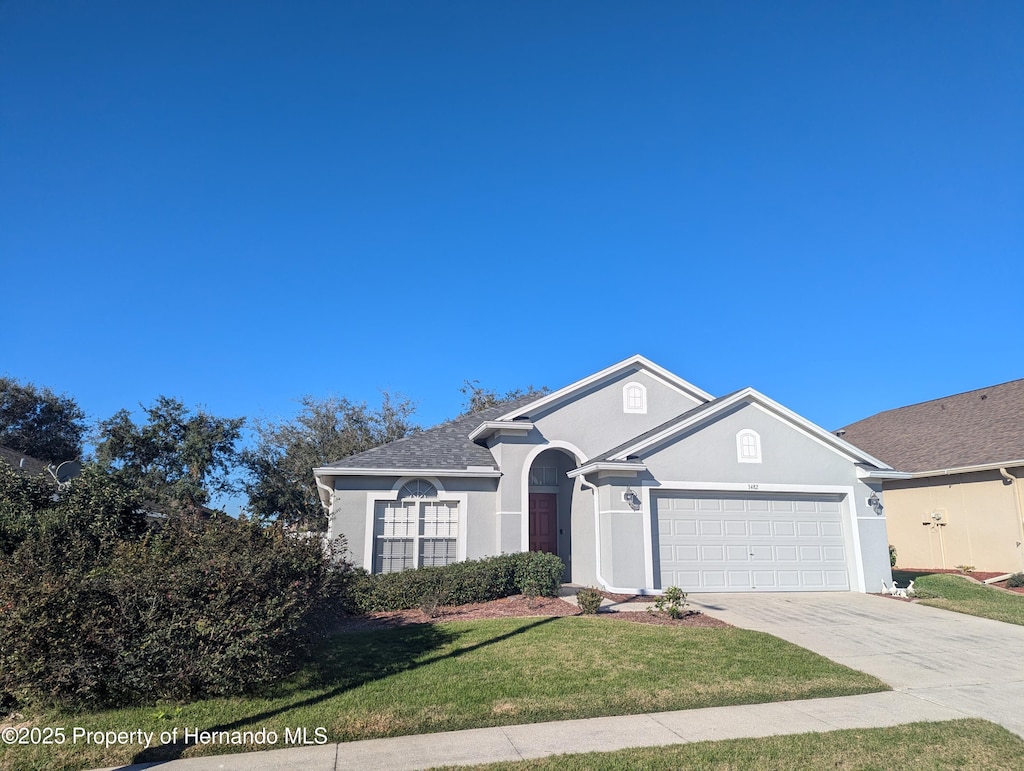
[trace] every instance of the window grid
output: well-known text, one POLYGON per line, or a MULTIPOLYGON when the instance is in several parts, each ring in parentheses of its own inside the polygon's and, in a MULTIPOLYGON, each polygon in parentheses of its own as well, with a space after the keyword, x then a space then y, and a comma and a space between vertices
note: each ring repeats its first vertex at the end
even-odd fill
POLYGON ((413 490, 414 499, 384 503, 378 518, 375 552, 376 572, 395 572, 420 566, 437 566, 450 564, 457 560, 457 547, 459 507, 457 502, 421 500, 416 493, 423 488, 413 490))

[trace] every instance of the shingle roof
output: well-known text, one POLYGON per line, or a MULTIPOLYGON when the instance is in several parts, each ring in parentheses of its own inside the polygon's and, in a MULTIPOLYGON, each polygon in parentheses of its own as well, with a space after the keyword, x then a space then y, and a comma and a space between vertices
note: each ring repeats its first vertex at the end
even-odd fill
POLYGON ((22 473, 33 476, 42 474, 46 471, 47 464, 43 461, 20 452, 9 448, 0 446, 0 459, 6 462, 16 470, 22 473))
POLYGON ((843 439, 880 458, 901 471, 916 472, 984 465, 1024 459, 1024 379, 1021 379, 879 413, 845 427, 843 439))
POLYGON ((329 464, 324 468, 411 469, 465 469, 469 466, 498 466, 489 449, 472 441, 468 437, 471 431, 484 421, 491 420, 541 397, 534 395, 524 397, 476 412, 447 422, 405 438, 350 456, 329 464))

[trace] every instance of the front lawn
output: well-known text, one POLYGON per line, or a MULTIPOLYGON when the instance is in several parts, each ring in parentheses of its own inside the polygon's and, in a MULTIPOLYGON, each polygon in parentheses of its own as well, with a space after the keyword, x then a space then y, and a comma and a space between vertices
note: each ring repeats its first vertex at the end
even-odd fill
POLYGON ((285 729, 306 728, 312 741, 316 728, 324 727, 329 742, 530 722, 856 694, 888 689, 882 682, 769 635, 745 630, 663 627, 595 617, 533 617, 445 623, 339 635, 331 640, 320 667, 309 669, 263 698, 209 700, 186 705, 126 709, 73 715, 50 712, 32 716, 35 726, 78 726, 89 730, 160 731, 192 729, 238 731, 273 730, 280 738, 274 746, 168 746, 142 752, 138 746, 105 748, 93 746, 0 747, 0 767, 73 769, 256 749, 284 748, 285 729))
POLYGON ((1024 595, 1007 592, 996 588, 975 583, 955 574, 929 574, 915 579, 915 589, 922 604, 1024 626, 1024 595))
POLYGON ((538 760, 477 766, 488 771, 524 771, 528 769, 611 771, 628 768, 642 768, 648 771, 681 769, 763 769, 767 771, 791 771, 817 769, 983 769, 987 771, 1009 771, 1024 768, 1024 740, 999 726, 983 720, 971 719, 948 722, 918 723, 879 729, 854 729, 817 734, 813 733, 753 739, 730 740, 633 749, 611 752, 555 756, 538 760))

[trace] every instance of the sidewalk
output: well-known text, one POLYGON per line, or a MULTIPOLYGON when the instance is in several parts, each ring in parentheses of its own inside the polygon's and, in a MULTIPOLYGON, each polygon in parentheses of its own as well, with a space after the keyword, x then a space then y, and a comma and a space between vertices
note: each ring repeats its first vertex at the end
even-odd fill
POLYGON ((891 726, 905 723, 959 719, 970 715, 900 692, 892 691, 854 696, 561 721, 367 740, 314 747, 205 757, 123 767, 133 770, 156 767, 170 771, 276 771, 299 768, 314 771, 364 770, 401 771, 447 765, 474 764, 539 758, 557 754, 601 751, 702 741, 891 726))

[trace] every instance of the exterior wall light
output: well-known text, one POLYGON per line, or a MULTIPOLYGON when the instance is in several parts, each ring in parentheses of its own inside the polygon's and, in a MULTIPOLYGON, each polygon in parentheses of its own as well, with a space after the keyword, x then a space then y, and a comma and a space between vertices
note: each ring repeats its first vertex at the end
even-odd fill
POLYGON ((876 493, 873 493, 867 500, 867 505, 873 509, 876 515, 882 516, 884 512, 884 509, 879 498, 876 493))
POLYGON ((631 488, 627 486, 626 490, 623 494, 623 499, 632 510, 636 511, 640 509, 642 505, 642 503, 638 495, 631 488))

